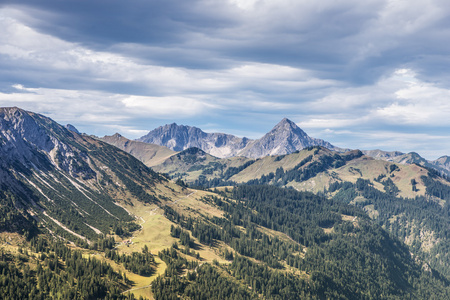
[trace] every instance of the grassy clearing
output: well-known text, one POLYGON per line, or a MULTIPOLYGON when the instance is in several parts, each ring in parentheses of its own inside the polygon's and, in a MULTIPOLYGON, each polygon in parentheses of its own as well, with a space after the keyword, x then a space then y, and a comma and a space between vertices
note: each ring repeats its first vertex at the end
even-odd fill
POLYGON ((314 150, 310 151, 303 150, 298 153, 293 153, 289 155, 283 156, 269 156, 258 160, 254 163, 239 173, 229 179, 239 183, 246 182, 253 179, 258 178, 264 175, 267 175, 272 172, 275 173, 277 168, 282 167, 286 171, 293 169, 296 166, 304 159, 308 156, 312 154, 314 150), (277 157, 282 157, 281 159, 277 157))
MULTIPOLYGON (((155 204, 145 204, 140 202, 136 202, 132 205, 123 205, 132 215, 136 216, 138 222, 141 226, 141 229, 134 233, 129 244, 122 243, 118 246, 118 250, 123 253, 141 252, 143 247, 147 246, 151 253, 156 254, 160 251, 171 247, 176 242, 180 241, 176 238, 171 237, 170 232, 171 226, 175 224, 164 217, 164 210, 155 204)), ((162 200, 163 204, 169 205, 175 210, 185 215, 194 217, 209 216, 222 217, 223 212, 215 207, 204 201, 200 200, 203 196, 216 195, 206 191, 183 189, 177 185, 169 184, 169 188, 158 186, 158 192, 167 197, 168 200, 162 200)), ((112 262, 113 266, 126 273, 128 278, 134 282, 131 292, 137 297, 141 296, 152 299, 151 288, 150 284, 158 275, 163 274, 166 268, 166 264, 156 257, 157 265, 157 271, 155 275, 151 277, 143 277, 126 271, 123 267, 112 262)), ((225 264, 229 262, 222 258, 221 253, 226 245, 220 242, 213 247, 206 246, 199 243, 198 239, 191 237, 194 241, 195 245, 192 249, 201 256, 200 263, 207 262, 211 263, 215 260, 225 264)), ((187 260, 198 260, 193 257, 187 256, 187 260)))

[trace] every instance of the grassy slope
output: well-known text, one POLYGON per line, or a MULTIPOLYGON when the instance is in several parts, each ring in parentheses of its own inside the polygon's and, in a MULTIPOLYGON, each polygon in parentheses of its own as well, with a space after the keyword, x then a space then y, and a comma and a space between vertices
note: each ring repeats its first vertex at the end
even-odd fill
POLYGON ((260 159, 239 173, 229 179, 239 183, 246 182, 253 179, 259 178, 264 175, 267 175, 272 172, 275 173, 277 168, 282 167, 285 171, 293 169, 295 166, 308 156, 313 154, 314 150, 308 151, 309 150, 304 150, 299 152, 284 156, 270 156, 260 159), (282 157, 282 159, 278 158, 282 157))
MULTIPOLYGON (((171 247, 178 239, 170 236, 170 231, 171 225, 177 225, 165 218, 163 210, 155 204, 146 204, 139 202, 133 202, 133 206, 129 205, 123 205, 129 212, 137 217, 142 228, 133 234, 131 245, 121 244, 118 248, 120 252, 125 253, 139 252, 146 244, 152 254, 156 254, 160 251, 171 247)), ((174 209, 188 215, 200 217, 202 215, 222 217, 223 212, 199 200, 201 197, 212 194, 204 191, 185 189, 170 183, 168 187, 162 186, 158 186, 159 194, 171 198, 163 203, 169 205, 174 209)), ((164 273, 166 266, 164 262, 157 258, 158 265, 156 274, 151 277, 144 277, 126 271, 128 278, 135 282, 131 291, 136 297, 142 296, 153 300, 150 284, 158 275, 164 273)), ((197 239, 192 237, 195 242, 194 250, 199 253, 201 258, 200 263, 208 262, 211 263, 216 260, 222 263, 227 262, 219 255, 220 248, 225 246, 220 244, 215 247, 210 247, 200 244, 197 239)), ((124 267, 115 265, 124 273, 124 267)), ((188 257, 189 260, 197 260, 192 257, 188 257)))
POLYGON ((428 174, 427 170, 416 165, 408 165, 396 164, 399 169, 390 173, 389 168, 393 163, 366 157, 362 157, 351 161, 339 168, 322 173, 306 181, 298 183, 294 181, 288 185, 297 189, 315 192, 322 191, 335 181, 347 181, 355 183, 358 178, 367 179, 371 181, 377 189, 384 192, 384 186, 380 183, 373 180, 380 175, 387 176, 380 181, 384 181, 389 177, 400 190, 399 196, 413 198, 416 196, 423 196, 425 193, 425 187, 420 177, 428 174), (411 179, 415 179, 417 183, 417 192, 412 192, 411 179))
POLYGON ((153 167, 162 163, 177 152, 173 151, 166 147, 157 145, 134 141, 121 136, 117 134, 116 135, 103 137, 101 140, 119 148, 120 149, 131 154, 141 161, 149 167, 153 167))

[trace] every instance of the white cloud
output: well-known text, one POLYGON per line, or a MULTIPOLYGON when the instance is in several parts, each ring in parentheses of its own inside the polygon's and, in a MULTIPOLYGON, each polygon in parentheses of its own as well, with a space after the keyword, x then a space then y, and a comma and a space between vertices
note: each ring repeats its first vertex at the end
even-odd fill
POLYGON ((317 114, 302 122, 302 126, 312 128, 339 128, 351 126, 381 123, 388 124, 399 124, 437 126, 450 126, 450 100, 450 90, 435 86, 434 84, 420 81, 414 71, 409 69, 398 69, 393 72, 391 76, 382 79, 374 85, 355 88, 336 89, 325 97, 313 102, 310 106, 317 114))
POLYGON ((157 118, 168 117, 176 115, 180 117, 191 117, 202 114, 208 113, 208 110, 215 109, 218 107, 195 99, 184 97, 156 97, 134 96, 127 96, 121 101, 128 110, 134 114, 139 115, 144 115, 150 118, 157 118))

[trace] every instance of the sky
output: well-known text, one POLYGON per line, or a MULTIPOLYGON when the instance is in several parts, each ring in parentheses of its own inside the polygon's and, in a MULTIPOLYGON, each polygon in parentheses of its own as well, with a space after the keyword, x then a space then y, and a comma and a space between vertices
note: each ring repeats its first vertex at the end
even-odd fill
POLYGON ((131 139, 139 138, 158 126, 174 123, 198 127, 207 132, 221 132, 252 138, 260 138, 286 116, 311 136, 323 139, 338 147, 355 149, 415 152, 430 160, 450 153, 450 7, 447 0, 308 0, 63 0, 1 0, 0 8, 0 107, 15 106, 45 115, 64 125, 70 123, 82 132, 101 136, 119 133, 131 139))

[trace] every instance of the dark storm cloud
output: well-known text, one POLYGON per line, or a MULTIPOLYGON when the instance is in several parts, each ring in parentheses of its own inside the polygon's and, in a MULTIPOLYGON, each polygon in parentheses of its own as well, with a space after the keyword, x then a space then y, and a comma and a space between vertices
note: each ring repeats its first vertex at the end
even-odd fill
MULTIPOLYGON (((14 7, 22 9, 29 14, 21 20, 42 32, 98 50, 114 49, 138 59, 160 65, 207 69, 224 67, 238 60, 286 65, 309 69, 326 78, 343 80, 355 85, 372 83, 388 71, 407 65, 413 66, 425 76, 435 74, 427 66, 434 58, 449 52, 446 13, 436 12, 444 3, 397 2, 381 1, 323 1, 316 3, 309 1, 256 1, 251 9, 241 9, 225 1, 44 1, 19 1, 9 2, 14 7), (430 12, 422 11, 430 6, 430 12)), ((446 72, 443 66, 440 73, 446 72)))
POLYGON ((208 31, 215 27, 221 27, 231 22, 230 18, 221 18, 219 10, 213 14, 207 13, 199 1, 177 1, 173 0, 155 1, 138 0, 134 1, 114 1, 109 0, 89 1, 22 1, 10 1, 10 6, 22 9, 33 16, 32 20, 23 19, 22 21, 42 31, 62 39, 105 49, 111 45, 118 43, 133 43, 157 45, 166 45, 182 43, 188 37, 184 34, 194 31, 208 31))

